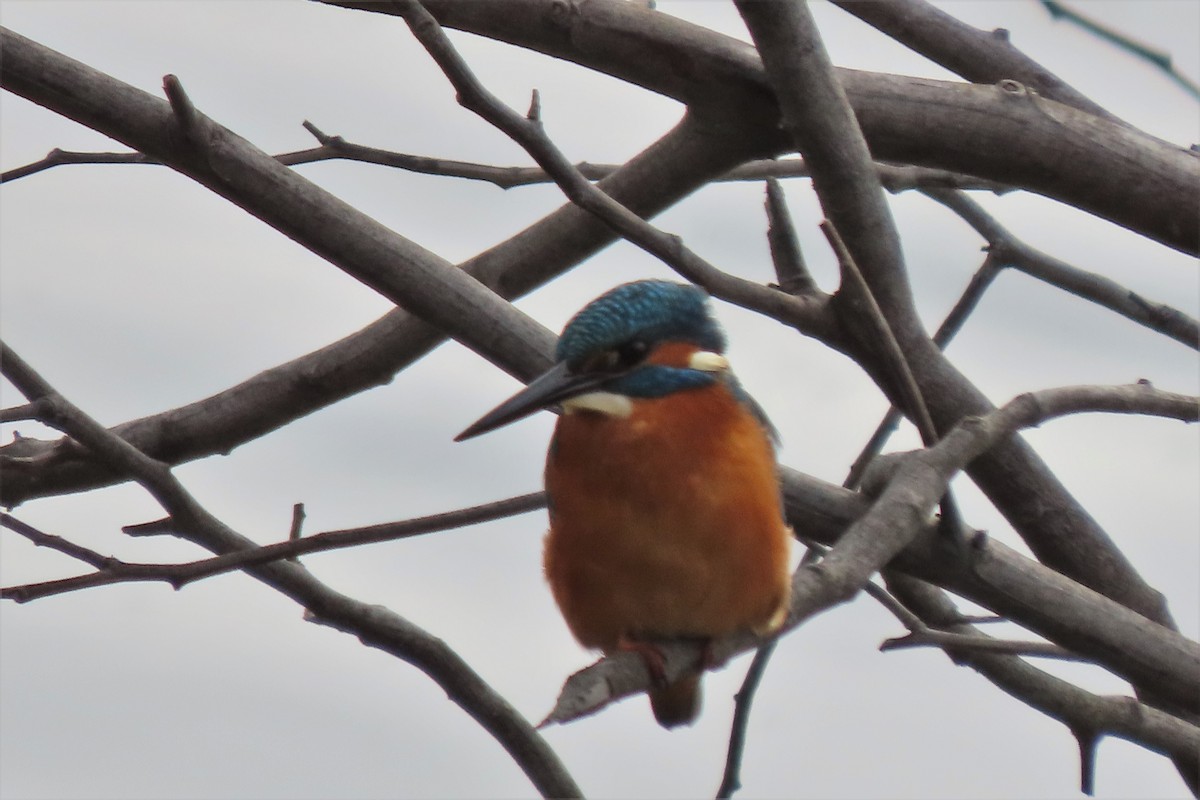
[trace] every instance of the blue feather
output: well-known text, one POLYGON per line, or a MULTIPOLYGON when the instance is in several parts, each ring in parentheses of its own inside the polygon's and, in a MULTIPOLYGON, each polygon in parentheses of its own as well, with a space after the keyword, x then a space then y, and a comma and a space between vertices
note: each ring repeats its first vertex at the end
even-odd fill
POLYGON ((588 304, 568 322, 557 344, 557 359, 573 365, 581 363, 589 357, 637 339, 651 345, 667 341, 688 341, 712 352, 723 353, 726 346, 725 336, 718 325, 708 312, 708 295, 700 288, 690 285, 654 280, 644 280, 618 286, 588 304))

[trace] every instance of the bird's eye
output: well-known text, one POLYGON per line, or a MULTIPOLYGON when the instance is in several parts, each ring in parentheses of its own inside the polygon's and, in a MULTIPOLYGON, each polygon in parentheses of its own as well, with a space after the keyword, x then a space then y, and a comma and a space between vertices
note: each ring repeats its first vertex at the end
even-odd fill
POLYGON ((635 339, 623 343, 611 349, 598 353, 583 363, 581 371, 594 373, 619 372, 629 369, 644 360, 649 350, 649 346, 644 341, 635 339))
POLYGON ((616 351, 620 367, 630 367, 639 363, 646 357, 649 348, 646 342, 639 339, 635 339, 617 346, 616 351))

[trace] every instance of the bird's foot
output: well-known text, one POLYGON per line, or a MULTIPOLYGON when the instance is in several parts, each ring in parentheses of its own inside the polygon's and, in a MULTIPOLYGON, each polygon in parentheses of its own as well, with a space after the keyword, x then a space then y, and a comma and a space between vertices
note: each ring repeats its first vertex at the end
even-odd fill
POLYGON ((665 674, 665 659, 660 649, 652 643, 623 636, 618 640, 617 649, 621 651, 635 652, 641 656, 654 684, 658 686, 668 685, 665 674))

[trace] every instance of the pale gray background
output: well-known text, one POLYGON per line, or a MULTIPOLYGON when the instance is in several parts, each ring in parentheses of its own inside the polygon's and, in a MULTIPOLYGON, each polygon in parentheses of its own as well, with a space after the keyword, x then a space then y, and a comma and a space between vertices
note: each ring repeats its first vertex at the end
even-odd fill
MULTIPOLYGON (((529 796, 533 788, 500 748, 417 669, 301 619, 300 608, 238 573, 173 591, 162 585, 124 585, 0 608, 0 794, 7 798, 394 797, 529 796)), ((0 190, 3 337, 75 403, 108 424, 188 403, 356 330, 386 311, 387 302, 223 200, 164 167, 73 166, 24 179, 0 190)), ((313 146, 302 119, 361 143, 413 153, 500 164, 529 163, 516 146, 454 103, 453 92, 398 20, 297 2, 2 2, 2 23, 155 95, 166 72, 176 73, 200 109, 271 153, 313 146)), ((879 642, 903 629, 872 601, 864 599, 813 620, 782 643, 760 693, 743 771, 744 797, 1070 797, 1077 794, 1077 750, 1067 731, 934 652, 876 653, 879 642)), ((460 446, 450 438, 518 385, 459 345, 449 344, 393 381, 235 451, 176 471, 217 516, 264 543, 286 535, 292 502, 306 502, 308 533, 436 512, 536 489, 552 416, 545 414, 460 446)), ((333 588, 392 608, 445 639, 531 720, 546 714, 564 677, 593 658, 572 642, 540 577, 541 513, 494 524, 304 559, 333 588)), ((1165 591, 1185 634, 1199 630, 1198 431, 1173 421, 1088 417, 1053 422, 1028 437, 1152 583, 1165 591)), ((949 353, 996 402, 1048 385, 1150 381, 1167 390, 1198 391, 1197 357, 1184 347, 1016 274, 1003 275, 949 353)), ((783 462, 837 483, 886 405, 852 363, 736 308, 719 305, 739 374, 783 431, 783 462)), ((641 697, 546 735, 586 792, 598 797, 710 796, 718 785, 742 659, 707 679, 707 709, 694 729, 660 731, 641 697)), ((676 103, 567 64, 466 35, 451 34, 487 85, 519 109, 540 88, 547 128, 573 160, 624 161, 667 130, 681 113, 676 103)), ((300 166, 301 173, 442 256, 459 261, 521 229, 563 202, 553 186, 512 190, 352 163, 300 166)), ((1170 142, 1200 140, 1196 103, 1153 68, 1072 27, 1053 23, 1033 1, 944 4, 970 24, 1011 29, 1014 43, 1114 112, 1170 142)), ((1195 261, 1037 197, 979 198, 1030 243, 1196 315, 1198 288, 1195 261)), ((719 266, 755 280, 770 281, 760 183, 707 188, 657 220, 719 266)), ((200 551, 182 543, 126 540, 118 527, 161 515, 142 489, 126 486, 27 503, 15 512, 31 524, 129 560, 196 558, 200 551)), ((919 196, 892 199, 922 312, 936 324, 980 262, 979 238, 951 214, 919 196)), ((637 249, 620 243, 519 305, 555 331, 586 300, 622 280, 670 273, 637 249)), ((1181 1, 1080 3, 1088 11, 1165 50, 1196 79, 1200 4, 1181 1)), ((0 109, 1 167, 38 160, 51 148, 117 150, 124 147, 7 94, 0 109)), ((949 76, 830 6, 814 6, 835 64, 944 78, 949 76)), ((1109 739, 1099 747, 1098 797, 1184 797, 1186 790, 1165 759, 1109 739)), ((0 579, 4 585, 77 573, 78 565, 0 531, 0 579)), ((827 290, 835 279, 809 183, 790 181, 788 195, 812 267, 827 290)), ((659 9, 748 39, 731 4, 661 1, 659 9)), ((968 485, 961 486, 968 521, 1014 544, 1006 525, 968 485)), ((1126 692, 1121 682, 1094 670, 1048 665, 1099 692, 1126 692)), ((4 405, 21 402, 5 384, 4 405)))

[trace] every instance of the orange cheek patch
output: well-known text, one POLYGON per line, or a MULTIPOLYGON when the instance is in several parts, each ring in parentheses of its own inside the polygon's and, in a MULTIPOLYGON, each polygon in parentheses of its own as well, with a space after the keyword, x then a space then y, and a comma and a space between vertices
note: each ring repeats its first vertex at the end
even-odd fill
POLYGON ((702 349, 695 345, 684 342, 666 342, 657 347, 649 354, 644 363, 656 365, 683 368, 689 367, 691 357, 702 349))

